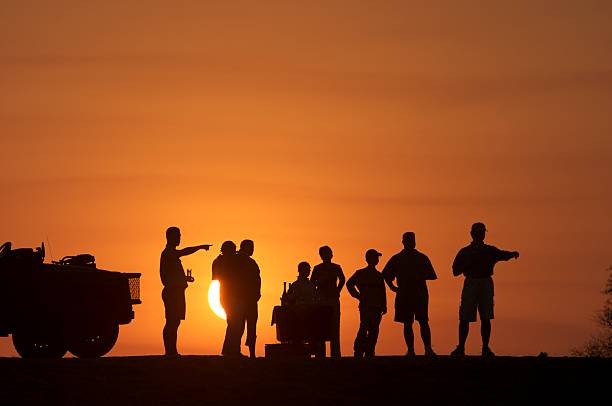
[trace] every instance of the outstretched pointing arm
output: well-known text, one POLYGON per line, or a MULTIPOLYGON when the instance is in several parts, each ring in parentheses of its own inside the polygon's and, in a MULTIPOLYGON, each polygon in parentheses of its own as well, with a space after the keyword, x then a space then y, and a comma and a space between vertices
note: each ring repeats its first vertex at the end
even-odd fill
POLYGON ((196 252, 201 249, 207 250, 212 246, 210 245, 200 245, 198 246, 188 247, 178 250, 177 251, 179 257, 190 255, 196 252))
POLYGON ((497 260, 500 261, 507 261, 511 259, 518 259, 519 255, 520 254, 516 251, 512 251, 512 252, 498 249, 497 252, 497 260))

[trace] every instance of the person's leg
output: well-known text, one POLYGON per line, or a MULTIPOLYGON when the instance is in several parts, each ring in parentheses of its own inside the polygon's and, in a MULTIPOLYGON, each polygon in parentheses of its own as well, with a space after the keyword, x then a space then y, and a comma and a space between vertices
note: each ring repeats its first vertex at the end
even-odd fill
POLYGON ((420 333, 425 349, 431 349, 431 333, 429 324, 427 320, 423 320, 425 321, 419 321, 420 329, 420 333))
POLYGON ((241 352, 241 345, 243 337, 245 332, 246 320, 246 313, 244 308, 241 308, 236 323, 235 332, 236 330, 235 341, 234 345, 237 353, 240 354, 241 352))
POLYGON ((465 355, 465 346, 467 339, 469 331, 469 321, 464 320, 460 320, 459 322, 458 335, 459 343, 455 350, 452 351, 450 355, 455 356, 461 356, 465 355))
POLYGON ((177 336, 178 328, 180 324, 180 320, 176 319, 166 319, 165 325, 163 329, 163 337, 165 353, 167 355, 178 355, 177 346, 177 336))
POLYGON ((379 326, 383 315, 379 312, 373 312, 368 319, 368 349, 366 355, 369 356, 375 356, 375 349, 379 333, 379 326))
POLYGON ((341 357, 340 344, 340 302, 334 305, 334 309, 332 317, 332 334, 330 344, 330 353, 331 357, 341 357))
POLYGON ((404 322, 404 330, 403 328, 405 342, 408 350, 407 355, 414 355, 414 335, 412 326, 413 322, 412 320, 410 321, 404 322))
POLYGON ((366 351, 367 341, 367 324, 366 315, 364 311, 360 311, 360 323, 359 327, 354 343, 354 354, 357 358, 363 356, 366 351))
POLYGON ((246 325, 247 331, 246 340, 245 344, 249 347, 249 354, 251 358, 255 358, 256 332, 256 327, 258 315, 257 303, 253 303, 249 308, 246 320, 246 325))
POLYGON ((465 346, 469 332, 469 323, 476 320, 478 295, 477 288, 477 281, 466 277, 461 296, 461 302, 459 310, 458 345, 456 349, 450 355, 465 355, 465 346))
POLYGON ((425 291, 423 295, 419 299, 418 303, 416 307, 416 313, 415 315, 419 323, 420 331, 421 338, 423 342, 425 350, 425 355, 430 356, 435 355, 431 345, 431 331, 428 320, 429 320, 428 313, 428 301, 429 303, 428 293, 425 291))
POLYGON ((459 345, 457 345, 461 348, 465 348, 465 345, 468 337, 469 331, 469 321, 464 320, 460 320, 459 325, 459 345))
POLYGON ((481 330, 482 342, 483 348, 489 348, 489 344, 491 333, 491 320, 485 319, 486 320, 481 320, 481 330))
POLYGON ((482 356, 492 356, 494 355, 489 346, 492 328, 491 325, 491 321, 494 317, 494 290, 492 278, 482 279, 481 298, 478 306, 481 322, 482 352, 482 356))
POLYGON ((228 326, 226 333, 227 339, 227 349, 228 355, 239 355, 241 352, 240 348, 241 348, 242 337, 244 333, 245 323, 244 310, 239 306, 233 306, 231 311, 227 314, 228 326))
POLYGON ((234 304, 228 303, 223 306, 226 312, 226 319, 227 325, 225 338, 223 346, 222 354, 228 356, 238 355, 240 353, 241 337, 241 329, 244 330, 244 319, 240 311, 239 307, 234 304), (243 326, 240 326, 241 322, 243 326))
POLYGON ((223 344, 222 349, 222 355, 227 356, 225 355, 230 355, 231 351, 230 347, 231 347, 232 322, 232 315, 229 310, 230 309, 225 309, 226 311, 226 330, 223 344))
POLYGON ((230 355, 228 356, 238 355, 240 352, 240 337, 238 332, 239 328, 238 324, 239 324, 240 317, 232 313, 227 313, 227 324, 223 355, 230 355))

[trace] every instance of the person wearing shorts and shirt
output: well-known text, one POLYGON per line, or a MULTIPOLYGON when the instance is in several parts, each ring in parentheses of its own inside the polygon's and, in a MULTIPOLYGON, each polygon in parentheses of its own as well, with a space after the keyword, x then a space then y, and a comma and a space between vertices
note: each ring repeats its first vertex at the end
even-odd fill
POLYGON ((494 317, 494 284, 492 278, 495 264, 500 261, 506 261, 519 257, 519 253, 515 251, 505 251, 484 243, 486 228, 483 223, 478 222, 473 224, 471 228, 471 235, 473 240, 471 244, 461 249, 454 260, 452 268, 454 276, 464 275, 465 278, 461 298, 461 303, 459 311, 459 343, 457 347, 450 355, 457 356, 465 356, 465 345, 469 331, 469 323, 477 320, 476 316, 478 311, 481 322, 482 356, 495 356, 489 346, 491 331, 491 321, 494 317))
POLYGON ((430 356, 436 355, 431 346, 431 333, 428 321, 428 303, 429 299, 426 281, 438 279, 429 259, 426 255, 416 250, 416 240, 414 232, 405 232, 402 241, 404 248, 401 252, 390 258, 382 272, 384 279, 391 290, 396 293, 395 308, 395 321, 404 324, 404 336, 407 347, 407 356, 414 356, 414 335, 412 326, 415 319, 419 322, 421 335, 425 349, 425 355, 430 356), (397 279, 397 287, 393 282, 397 279))
POLYGON ((358 332, 354 342, 354 355, 359 358, 364 356, 372 358, 375 354, 375 349, 379 333, 379 328, 383 315, 387 313, 386 291, 384 279, 381 273, 376 268, 379 262, 379 258, 382 254, 373 249, 369 249, 365 255, 367 267, 356 271, 348 280, 346 284, 347 289, 352 296, 359 300, 360 324, 358 332))
POLYGON ((203 245, 178 249, 177 248, 180 243, 181 237, 180 229, 177 227, 169 227, 166 231, 167 244, 160 257, 160 277, 163 285, 162 298, 164 304, 166 321, 163 331, 163 337, 165 352, 165 356, 178 356, 177 347, 177 334, 180 321, 185 319, 186 308, 185 291, 188 285, 187 280, 180 257, 192 254, 201 249, 208 250, 211 245, 203 245))

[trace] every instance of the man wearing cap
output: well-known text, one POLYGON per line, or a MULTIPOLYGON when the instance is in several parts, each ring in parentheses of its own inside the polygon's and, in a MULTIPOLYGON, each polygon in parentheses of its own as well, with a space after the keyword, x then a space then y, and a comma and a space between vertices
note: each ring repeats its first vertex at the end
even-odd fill
MULTIPOLYGON (((341 267, 331 261, 333 257, 332 249, 328 246, 322 246, 319 250, 319 254, 323 262, 314 267, 310 280, 316 288, 318 297, 321 303, 332 306, 331 329, 330 352, 332 357, 341 357, 340 344, 340 293, 345 283, 345 277, 341 267)), ((325 343, 321 343, 320 355, 325 355, 325 343)))
POLYGON ((412 326, 415 319, 419 322, 421 336, 425 349, 425 355, 430 356, 436 355, 431 346, 431 333, 428 321, 428 291, 426 281, 438 279, 429 259, 426 255, 416 250, 416 241, 414 232, 405 232, 402 241, 404 249, 389 260, 383 270, 384 279, 391 290, 396 292, 395 309, 395 321, 404 324, 404 336, 407 347, 407 356, 414 356, 414 335, 412 326), (397 287, 393 282, 397 279, 397 287))
POLYGON ((489 343, 491 332, 491 321, 494 317, 494 286, 492 277, 495 264, 500 261, 506 261, 519 257, 519 253, 515 251, 511 252, 501 250, 484 242, 487 229, 483 223, 478 222, 473 224, 471 228, 472 243, 459 251, 452 265, 453 275, 458 276, 463 274, 465 278, 461 298, 461 303, 459 311, 459 343, 457 347, 450 355, 457 356, 465 356, 465 345, 469 331, 469 322, 476 322, 476 313, 479 312, 481 323, 482 349, 482 356, 495 356, 489 347, 489 343))
POLYGON ((181 257, 193 254, 201 249, 208 250, 211 245, 202 245, 177 249, 181 241, 181 235, 179 227, 169 227, 166 231, 166 236, 167 244, 160 257, 160 277, 163 285, 162 298, 164 304, 166 321, 163 331, 163 339, 166 356, 179 356, 177 349, 177 335, 180 322, 185 319, 186 308, 185 293, 187 286, 187 277, 182 266, 181 257))
POLYGON ((376 268, 379 262, 379 258, 382 254, 373 249, 369 249, 365 255, 367 267, 356 271, 348 280, 346 284, 347 289, 352 296, 359 300, 360 324, 359 329, 354 344, 354 353, 355 357, 371 357, 375 355, 375 348, 379 332, 379 328, 382 316, 387 312, 385 283, 382 274, 376 268))

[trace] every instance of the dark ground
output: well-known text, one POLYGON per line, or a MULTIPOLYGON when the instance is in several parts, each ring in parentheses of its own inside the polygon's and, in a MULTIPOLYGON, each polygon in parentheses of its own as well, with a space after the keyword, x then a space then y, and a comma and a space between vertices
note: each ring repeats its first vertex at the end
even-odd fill
POLYGON ((375 359, 305 360, 232 360, 208 356, 188 356, 177 359, 150 356, 105 358, 94 360, 69 359, 53 360, 24 360, 16 358, 0 358, 0 405, 53 404, 80 405, 270 405, 412 404, 418 406, 431 404, 452 405, 587 404, 596 403, 607 404, 612 390, 612 360, 577 358, 498 357, 493 359, 470 357, 459 359, 440 357, 435 359, 392 357, 380 357, 375 359))

